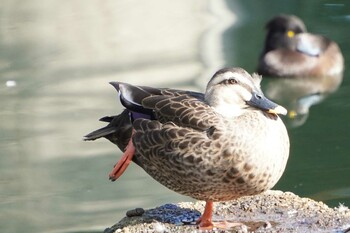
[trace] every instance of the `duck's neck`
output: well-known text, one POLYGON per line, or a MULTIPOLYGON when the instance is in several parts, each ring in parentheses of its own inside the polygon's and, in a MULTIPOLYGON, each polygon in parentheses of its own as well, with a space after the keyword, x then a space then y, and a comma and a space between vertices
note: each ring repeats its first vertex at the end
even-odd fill
POLYGON ((211 96, 207 96, 206 100, 213 109, 218 113, 223 116, 227 118, 231 118, 239 116, 243 114, 246 110, 241 105, 237 104, 237 100, 235 98, 237 96, 221 95, 219 98, 218 95, 209 95, 211 96))
POLYGON ((243 114, 244 112, 245 111, 241 109, 236 107, 231 106, 229 107, 226 105, 220 105, 213 107, 215 111, 226 118, 232 118, 237 117, 243 114))

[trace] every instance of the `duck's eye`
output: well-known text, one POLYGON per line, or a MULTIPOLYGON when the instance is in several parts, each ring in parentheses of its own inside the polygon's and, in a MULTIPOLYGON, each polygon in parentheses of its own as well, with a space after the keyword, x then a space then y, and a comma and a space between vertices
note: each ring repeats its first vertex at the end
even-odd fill
POLYGON ((293 38, 295 36, 295 32, 291 30, 289 30, 287 31, 287 35, 289 38, 293 38))
POLYGON ((227 85, 236 84, 238 83, 236 79, 226 79, 222 81, 221 84, 227 85))
POLYGON ((238 83, 236 79, 228 79, 228 84, 237 84, 238 83))

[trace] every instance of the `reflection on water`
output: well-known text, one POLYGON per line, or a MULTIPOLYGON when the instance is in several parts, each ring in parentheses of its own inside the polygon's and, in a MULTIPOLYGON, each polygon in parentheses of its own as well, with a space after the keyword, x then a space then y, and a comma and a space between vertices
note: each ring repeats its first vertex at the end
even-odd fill
POLYGON ((328 95, 336 91, 339 87, 343 78, 342 76, 327 76, 322 77, 307 77, 285 78, 273 78, 265 79, 266 83, 265 84, 264 92, 266 96, 276 101, 288 110, 288 114, 286 118, 286 123, 291 127, 298 127, 305 123, 309 114, 309 108, 313 105, 321 103, 328 95))
MULTIPOLYGON (((314 199, 318 199, 329 202, 333 200, 337 201, 342 199, 346 200, 349 196, 350 191, 350 187, 347 187, 343 188, 339 188, 335 189, 327 190, 317 193, 316 193, 311 196, 310 197, 314 199)), ((344 202, 340 202, 338 203, 342 203, 344 202)))
MULTIPOLYGON (((171 202, 191 200, 168 190, 150 178, 138 167, 134 165, 115 184, 108 181, 107 174, 121 154, 117 148, 106 140, 100 140, 93 143, 83 142, 82 136, 104 124, 97 121, 100 116, 114 114, 121 111, 115 90, 107 82, 114 80, 125 81, 141 85, 169 86, 202 90, 212 72, 226 65, 241 66, 250 71, 254 71, 264 34, 262 28, 266 20, 280 11, 298 14, 311 21, 310 30, 332 35, 332 39, 338 42, 346 58, 350 48, 345 30, 348 26, 346 1, 340 1, 341 7, 326 6, 324 1, 292 1, 288 3, 273 0, 273 4, 261 4, 254 1, 204 1, 180 1, 166 2, 155 0, 151 3, 136 3, 122 0, 98 2, 77 1, 64 3, 57 1, 46 2, 36 0, 15 4, 10 1, 2 2, 0 18, 0 149, 0 232, 67 232, 100 231, 120 219, 128 209, 139 207, 147 208, 171 202)), ((290 131, 292 150, 287 170, 277 188, 324 200, 333 205, 343 202, 350 206, 349 179, 345 179, 350 172, 348 106, 350 85, 346 72, 340 88, 341 78, 332 84, 314 84, 310 81, 306 82, 314 90, 293 91, 292 85, 286 80, 263 80, 276 82, 270 92, 277 96, 287 93, 294 102, 303 101, 309 105, 322 96, 339 89, 313 108, 305 124, 290 131)))

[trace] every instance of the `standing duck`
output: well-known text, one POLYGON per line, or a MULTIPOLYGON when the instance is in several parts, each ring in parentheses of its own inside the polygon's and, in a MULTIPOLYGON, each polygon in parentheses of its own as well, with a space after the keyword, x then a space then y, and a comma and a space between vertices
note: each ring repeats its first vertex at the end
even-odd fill
POLYGON ((342 54, 337 44, 333 41, 323 36, 308 33, 304 24, 301 19, 293 15, 278 15, 270 20, 266 25, 267 33, 265 42, 265 46, 260 57, 257 72, 262 75, 282 77, 317 76, 335 76, 342 75, 344 67, 344 62, 342 54))
POLYGON ((242 196, 258 194, 273 187, 280 178, 285 168, 289 154, 289 138, 285 126, 277 114, 286 114, 286 109, 267 99, 263 94, 260 88, 261 77, 257 75, 252 76, 240 68, 226 68, 217 71, 208 83, 205 94, 194 92, 162 88, 162 89, 140 86, 136 86, 120 82, 111 82, 119 93, 121 102, 126 109, 119 116, 105 117, 100 120, 110 122, 106 127, 95 131, 85 136, 85 140, 94 140, 103 136, 117 145, 125 153, 108 176, 114 181, 123 173, 131 161, 135 162, 156 180, 173 191, 200 200, 207 201, 204 212, 197 222, 201 228, 213 228, 212 216, 213 202, 231 200, 242 196))

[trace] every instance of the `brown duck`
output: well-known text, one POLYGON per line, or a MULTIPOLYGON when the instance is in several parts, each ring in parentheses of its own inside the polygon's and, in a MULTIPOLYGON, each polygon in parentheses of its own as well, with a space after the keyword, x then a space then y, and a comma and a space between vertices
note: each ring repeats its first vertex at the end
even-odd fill
POLYGON ((337 76, 343 74, 344 64, 343 56, 337 44, 333 41, 323 36, 310 33, 308 33, 306 27, 301 19, 293 15, 278 15, 269 21, 266 26, 267 34, 265 41, 265 46, 260 57, 257 72, 262 75, 283 77, 314 76, 337 76))
POLYGON ((206 201, 205 211, 197 223, 204 228, 213 226, 212 219, 213 202, 231 200, 242 196, 258 194, 273 187, 281 176, 285 168, 289 154, 289 139, 285 126, 277 114, 286 114, 287 110, 264 97, 260 87, 261 76, 255 75, 251 76, 244 70, 240 68, 225 68, 216 72, 208 84, 205 94, 194 92, 163 88, 159 89, 116 82, 111 83, 119 93, 121 102, 126 109, 119 116, 107 117, 100 119, 111 123, 105 127, 95 131, 85 136, 85 140, 94 140, 101 137, 105 137, 118 146, 125 153, 109 175, 111 180, 115 180, 124 172, 131 160, 141 167, 152 177, 165 186, 174 191, 197 199, 206 201))

